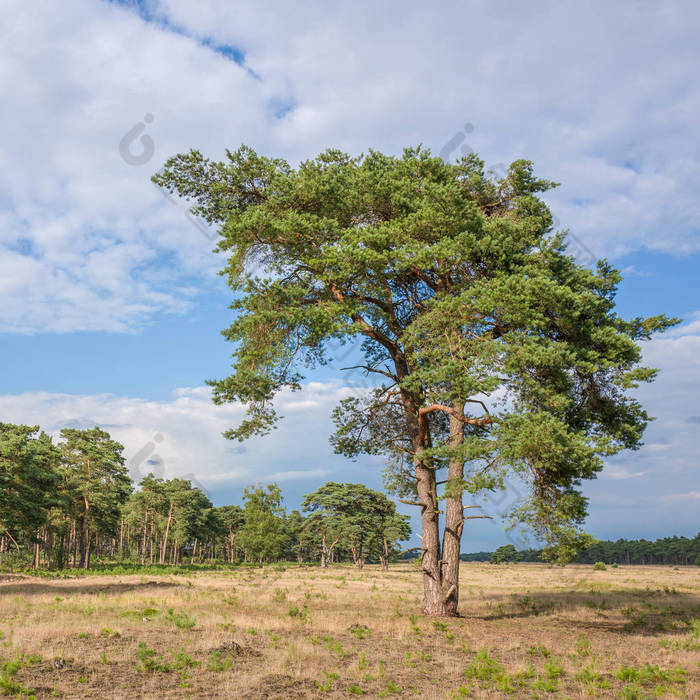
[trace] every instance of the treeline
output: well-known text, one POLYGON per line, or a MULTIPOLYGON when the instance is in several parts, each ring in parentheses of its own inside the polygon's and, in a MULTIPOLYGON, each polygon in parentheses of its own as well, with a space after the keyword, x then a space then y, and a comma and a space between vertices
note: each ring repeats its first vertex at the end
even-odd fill
POLYGON ((122 446, 101 429, 63 429, 57 442, 37 427, 0 423, 0 564, 8 567, 89 568, 92 557, 104 561, 129 561, 144 564, 190 564, 217 561, 230 563, 290 560, 328 563, 348 560, 361 567, 367 562, 381 562, 385 567, 400 551, 399 543, 410 538, 409 516, 399 515, 389 498, 360 484, 327 483, 304 499, 301 511, 285 512, 281 490, 276 484, 245 489, 242 505, 214 506, 205 493, 186 479, 165 480, 149 474, 136 486, 125 468, 122 446))
MULTIPOLYGON (((678 536, 668 537, 650 541, 645 539, 635 540, 619 539, 615 541, 599 541, 578 553, 573 562, 578 563, 593 563, 601 561, 607 564, 665 565, 700 565, 700 533, 693 538, 678 536)), ((493 552, 480 552, 460 555, 463 561, 490 561, 494 563, 508 561, 541 562, 542 549, 532 549, 517 551, 513 545, 506 545, 493 552)))

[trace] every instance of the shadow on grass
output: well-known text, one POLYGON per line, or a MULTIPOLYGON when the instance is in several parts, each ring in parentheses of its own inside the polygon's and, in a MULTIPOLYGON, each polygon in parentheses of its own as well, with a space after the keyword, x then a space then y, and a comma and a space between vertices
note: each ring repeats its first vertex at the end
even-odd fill
POLYGON ((25 579, 20 583, 0 583, 0 595, 31 595, 50 594, 57 595, 62 594, 66 595, 77 594, 118 594, 135 591, 142 591, 150 589, 164 589, 182 586, 184 584, 162 581, 130 582, 100 583, 89 582, 84 579, 74 580, 74 586, 67 582, 55 583, 50 583, 42 581, 29 581, 25 579))
POLYGON ((488 596, 493 607, 485 614, 469 614, 468 601, 465 601, 467 609, 463 611, 463 617, 486 620, 533 617, 587 609, 597 617, 584 619, 576 622, 577 627, 586 628, 613 629, 617 631, 650 634, 686 633, 683 629, 679 629, 677 623, 687 623, 691 618, 700 616, 700 597, 676 590, 650 589, 643 590, 610 588, 605 590, 582 591, 578 590, 553 592, 533 591, 523 594, 488 596))

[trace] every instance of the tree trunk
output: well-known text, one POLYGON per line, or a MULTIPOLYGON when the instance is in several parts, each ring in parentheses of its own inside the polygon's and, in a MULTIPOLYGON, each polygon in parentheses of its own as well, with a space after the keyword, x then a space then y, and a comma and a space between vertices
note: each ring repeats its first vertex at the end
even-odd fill
POLYGON ((417 483, 417 493, 421 514, 422 543, 421 566, 423 573, 423 610, 425 614, 443 616, 448 614, 442 592, 441 566, 436 475, 431 463, 424 458, 419 457, 418 453, 429 447, 430 441, 427 417, 419 412, 410 397, 404 396, 404 404, 406 408, 407 427, 410 435, 414 454, 414 464, 417 483))
POLYGON ((80 568, 88 569, 89 564, 89 550, 90 546, 89 535, 89 512, 90 506, 87 497, 84 498, 85 509, 81 531, 80 544, 80 568))
POLYGON ((146 549, 147 524, 148 522, 148 511, 146 508, 144 519, 144 525, 142 542, 141 551, 141 566, 145 565, 146 549))
POLYGON ((76 568, 76 546, 75 542, 76 538, 76 521, 74 518, 71 522, 71 528, 70 533, 68 550, 69 562, 72 557, 72 568, 76 568))
POLYGON ((418 498, 421 509, 422 543, 422 564, 424 593, 423 600, 423 611, 430 615, 447 615, 442 594, 440 556, 439 527, 439 518, 437 510, 436 487, 435 471, 418 461, 416 468, 418 498))
POLYGON ((169 532, 171 524, 173 511, 173 503, 171 500, 170 503, 168 517, 160 559, 160 564, 165 564, 165 559, 168 540, 169 532))
POLYGON ((124 548, 124 532, 125 528, 124 517, 122 517, 121 520, 120 529, 119 550, 119 554, 120 558, 123 558, 124 548))
MULTIPOLYGON (((461 538, 464 522, 464 513, 462 497, 463 462, 459 460, 450 460, 448 467, 448 475, 447 494, 445 500, 445 527, 443 535, 442 558, 442 593, 445 609, 444 615, 456 616, 459 599, 459 574, 461 538)), ((464 424, 460 419, 463 415, 463 404, 456 403, 452 406, 458 415, 450 415, 449 421, 450 429, 449 444, 451 448, 457 448, 462 444, 464 437, 464 424)))
POLYGON ((40 530, 38 530, 36 534, 36 541, 34 544, 33 569, 38 569, 40 564, 40 541, 39 543, 40 530))
POLYGON ((386 537, 383 537, 383 551, 384 551, 383 555, 380 555, 381 565, 382 563, 382 569, 386 571, 389 567, 389 555, 390 555, 388 543, 386 537))

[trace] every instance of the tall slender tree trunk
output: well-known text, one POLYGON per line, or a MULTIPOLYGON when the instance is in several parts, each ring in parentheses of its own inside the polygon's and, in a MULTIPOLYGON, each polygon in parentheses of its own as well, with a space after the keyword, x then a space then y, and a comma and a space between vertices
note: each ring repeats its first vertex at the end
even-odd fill
POLYGON ((388 570, 389 566, 389 557, 390 555, 387 537, 383 537, 383 555, 380 557, 383 570, 388 570))
POLYGON ((407 425, 413 449, 418 503, 420 508, 422 537, 421 566, 423 573, 423 610, 428 615, 446 615, 446 609, 442 597, 439 522, 436 475, 431 462, 418 454, 429 446, 428 420, 425 415, 421 415, 411 397, 404 395, 407 425))
POLYGON ((168 540, 169 533, 172 519, 173 511, 173 503, 174 502, 170 501, 169 511, 165 533, 161 552, 160 561, 161 565, 165 563, 166 552, 168 540))
POLYGON ((81 531, 80 544, 80 568, 88 569, 89 565, 89 551, 90 547, 89 528, 89 517, 90 505, 87 497, 84 497, 85 512, 84 513, 81 531))
POLYGON ((422 544, 422 556, 421 565, 423 573, 423 584, 424 588, 423 605, 424 613, 431 615, 446 615, 446 610, 442 596, 439 527, 439 516, 437 508, 436 485, 435 471, 419 460, 416 465, 417 491, 421 512, 422 544))
MULTIPOLYGON (((464 513, 462 497, 462 481, 464 474, 464 464, 460 459, 449 461, 447 492, 445 500, 445 527, 443 535, 442 558, 442 593, 445 609, 444 614, 450 616, 457 615, 457 610, 459 599, 459 575, 461 538, 464 522, 464 513)), ((452 408, 457 413, 449 416, 450 433, 449 444, 451 448, 458 448, 464 440, 464 422, 459 419, 463 417, 463 405, 456 401, 452 408)))
POLYGON ((142 543, 141 550, 141 566, 145 565, 146 549, 146 544, 148 516, 148 511, 146 508, 144 519, 144 523, 142 543))
POLYGON ((40 540, 39 542, 41 530, 39 529, 36 534, 36 542, 34 543, 33 562, 33 568, 38 570, 40 563, 40 540))
POLYGON ((75 548, 76 530, 76 520, 72 518, 71 524, 71 528, 70 532, 68 549, 69 563, 72 557, 72 567, 75 568, 76 564, 75 548))

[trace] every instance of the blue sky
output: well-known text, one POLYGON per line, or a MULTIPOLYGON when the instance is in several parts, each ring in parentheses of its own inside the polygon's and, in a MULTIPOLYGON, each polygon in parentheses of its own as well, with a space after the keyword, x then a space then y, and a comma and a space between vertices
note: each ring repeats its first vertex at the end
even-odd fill
MULTIPOLYGON (((290 507, 327 478, 380 486, 381 462, 372 458, 350 463, 330 452, 328 412, 362 378, 345 376, 332 367, 312 374, 302 393, 279 397, 285 421, 268 439, 237 445, 219 436, 242 415, 239 406, 213 407, 203 380, 225 376, 231 349, 218 333, 230 322, 230 293, 217 273, 223 261, 213 253, 212 233, 186 217, 185 205, 166 199, 148 180, 168 156, 195 146, 214 158, 243 143, 296 163, 333 145, 356 154, 372 147, 392 153, 419 142, 454 159, 461 149, 475 149, 495 171, 520 156, 533 159, 538 175, 563 183, 547 198, 561 226, 573 232, 581 260, 606 256, 624 273, 617 309, 626 316, 666 313, 684 318, 683 325, 644 348, 648 363, 663 370, 658 380, 638 393, 656 419, 640 452, 615 457, 597 481, 585 487, 591 498, 590 532, 605 538, 697 533, 700 498, 697 434, 700 423, 700 281, 700 173, 698 47, 700 9, 693 3, 443 3, 439 14, 423 3, 405 2, 399 15, 389 2, 266 4, 210 1, 114 2, 68 0, 31 13, 25 3, 10 0, 0 32, 0 81, 7 103, 0 116, 0 310, 0 420, 38 424, 55 433, 66 425, 101 424, 122 441, 134 475, 154 469, 167 477, 191 475, 219 504, 236 500, 250 482, 280 481, 290 507)), ((474 521, 465 531, 464 551, 489 549, 507 540, 497 515, 519 492, 515 484, 502 501, 482 504, 494 521, 474 521)))

